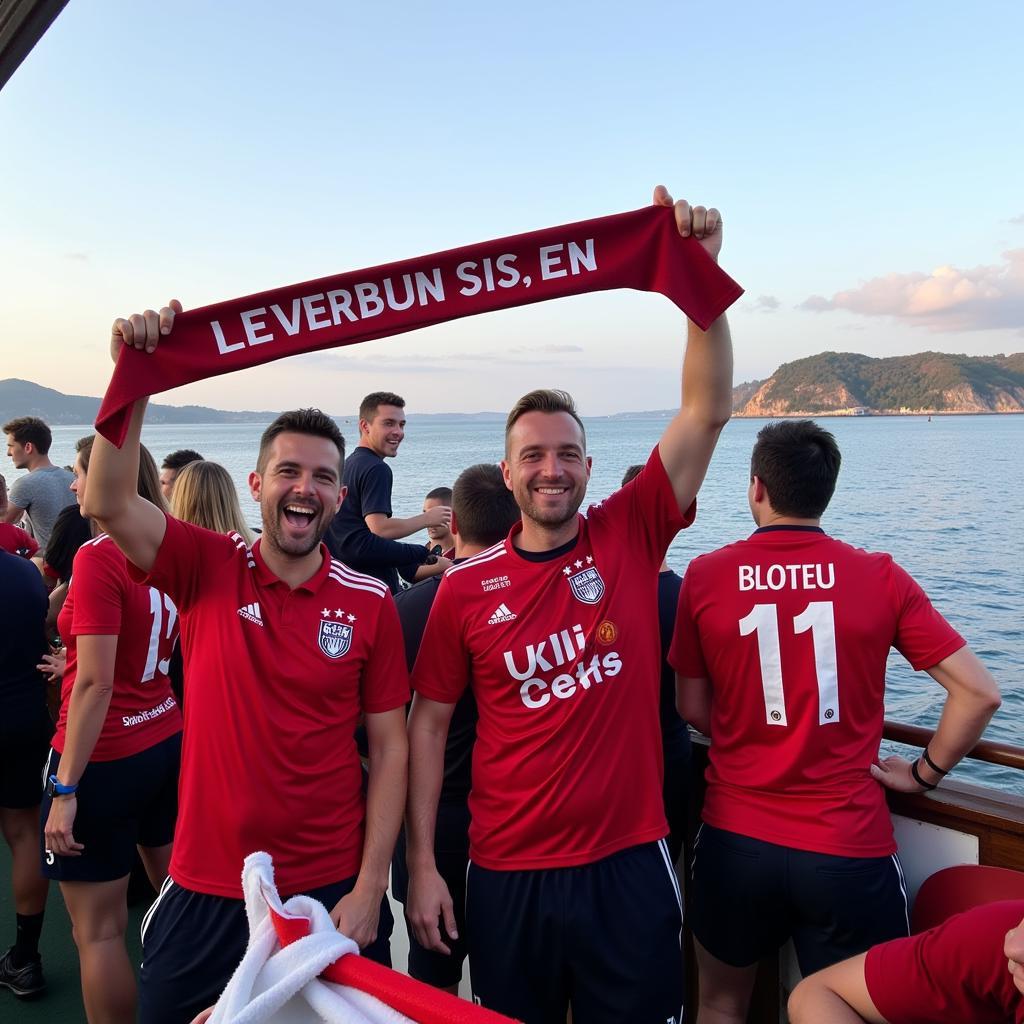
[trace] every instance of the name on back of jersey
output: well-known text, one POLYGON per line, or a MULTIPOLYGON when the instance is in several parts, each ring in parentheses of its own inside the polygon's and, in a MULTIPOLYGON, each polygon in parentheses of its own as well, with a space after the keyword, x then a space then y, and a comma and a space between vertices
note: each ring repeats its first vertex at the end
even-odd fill
POLYGON ((582 625, 576 624, 570 629, 565 629, 552 633, 537 643, 528 644, 520 649, 504 651, 504 661, 510 676, 519 685, 519 696, 525 708, 536 709, 546 707, 552 699, 565 700, 619 674, 622 666, 620 655, 615 651, 586 657, 586 640, 582 625))
POLYGON ((832 589, 835 584, 835 572, 833 563, 813 563, 788 565, 778 564, 764 565, 739 565, 739 591, 779 591, 785 589, 809 590, 832 589))

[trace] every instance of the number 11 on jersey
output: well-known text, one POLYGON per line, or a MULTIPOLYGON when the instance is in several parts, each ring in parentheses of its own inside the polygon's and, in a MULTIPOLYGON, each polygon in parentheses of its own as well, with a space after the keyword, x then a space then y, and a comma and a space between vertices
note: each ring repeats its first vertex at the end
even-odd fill
MULTIPOLYGON (((819 704, 818 725, 839 723, 838 677, 833 602, 812 602, 791 622, 795 634, 811 631, 819 704)), ((756 635, 768 725, 787 726, 779 627, 778 609, 776 604, 757 604, 745 618, 739 620, 740 636, 756 635)))

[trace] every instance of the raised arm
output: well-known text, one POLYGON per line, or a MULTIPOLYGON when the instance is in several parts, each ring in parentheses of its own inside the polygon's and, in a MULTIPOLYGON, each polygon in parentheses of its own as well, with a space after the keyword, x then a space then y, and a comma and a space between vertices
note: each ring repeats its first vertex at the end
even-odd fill
MULTIPOLYGON (((978 741, 991 718, 1002 702, 998 688, 992 676, 969 647, 964 646, 926 671, 948 692, 938 726, 927 748, 927 756, 942 772, 935 771, 923 757, 916 762, 918 774, 930 786, 936 785, 978 741)), ((912 772, 913 763, 896 754, 871 767, 873 776, 889 788, 905 792, 919 792, 923 789, 914 778, 912 772)))
MULTIPOLYGON (((680 411, 668 425, 659 443, 660 454, 682 512, 691 505, 703 480, 720 433, 731 416, 733 363, 731 339, 727 318, 723 313, 705 332, 688 320, 687 342, 682 372, 680 411)), ((672 197, 662 185, 653 192, 655 205, 673 206, 678 230, 683 237, 693 236, 716 262, 722 246, 723 229, 721 216, 716 209, 690 205, 684 200, 673 203, 672 197)))
MULTIPOLYGON (((110 536, 131 562, 147 572, 154 563, 166 529, 166 520, 163 512, 140 496, 137 489, 140 437, 147 401, 141 400, 134 405, 125 442, 120 450, 97 433, 90 461, 88 483, 82 509, 110 536)), ((161 337, 168 335, 172 329, 175 315, 183 309, 176 299, 157 313, 152 310, 113 322, 111 338, 111 353, 115 361, 122 345, 150 352, 154 351, 161 337)))

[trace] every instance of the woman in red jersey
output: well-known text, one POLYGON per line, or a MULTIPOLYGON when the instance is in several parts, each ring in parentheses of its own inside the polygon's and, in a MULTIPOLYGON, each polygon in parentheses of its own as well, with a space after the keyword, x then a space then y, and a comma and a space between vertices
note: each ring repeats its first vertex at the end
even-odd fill
MULTIPOLYGON (((58 880, 71 918, 80 957, 83 997, 89 1023, 135 1021, 136 980, 124 941, 127 918, 126 892, 137 847, 152 883, 158 888, 167 874, 177 808, 177 779, 182 728, 181 715, 168 683, 167 666, 178 634, 177 609, 166 595, 132 580, 125 556, 102 534, 85 544, 75 556, 71 586, 57 625, 68 649, 61 712, 46 769, 46 790, 42 807, 44 875, 58 880)), ((139 495, 164 508, 156 465, 143 448, 138 477, 139 495)), ((93 437, 79 441, 72 488, 81 504, 85 490, 93 437)))

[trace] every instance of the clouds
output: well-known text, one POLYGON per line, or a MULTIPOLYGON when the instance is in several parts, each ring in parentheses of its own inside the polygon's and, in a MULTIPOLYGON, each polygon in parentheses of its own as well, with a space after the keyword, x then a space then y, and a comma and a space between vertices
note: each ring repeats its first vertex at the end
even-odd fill
POLYGON ((779 309, 781 305, 780 300, 775 296, 766 294, 762 294, 753 299, 745 301, 742 305, 745 310, 753 312, 768 313, 773 313, 779 309))
POLYGON ((1002 263, 965 269, 945 265, 930 272, 892 273, 869 280, 857 288, 838 292, 829 298, 819 295, 811 295, 797 308, 818 313, 842 310, 864 316, 888 316, 910 325, 924 327, 933 332, 947 332, 1001 329, 1024 329, 1024 248, 1004 252, 1002 263))

